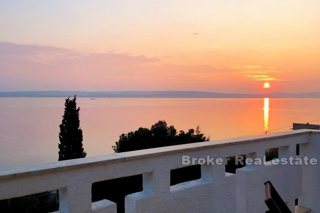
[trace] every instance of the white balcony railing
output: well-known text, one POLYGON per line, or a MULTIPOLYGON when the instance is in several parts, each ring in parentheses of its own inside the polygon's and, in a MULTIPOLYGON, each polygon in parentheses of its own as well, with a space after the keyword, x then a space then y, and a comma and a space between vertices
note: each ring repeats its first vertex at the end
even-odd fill
POLYGON ((182 167, 182 156, 225 158, 231 156, 246 154, 247 158, 262 157, 267 149, 274 148, 279 148, 279 158, 292 156, 296 156, 296 145, 299 144, 299 156, 311 158, 320 156, 320 131, 301 130, 295 131, 245 138, 190 144, 114 154, 104 156, 59 162, 21 170, 0 172, 0 200, 54 190, 59 190, 59 211, 63 213, 116 212, 116 206, 113 202, 105 200, 91 203, 91 185, 96 182, 134 175, 143 174, 143 191, 127 196, 125 202, 126 212, 146 213, 153 212, 188 212, 192 213, 199 212, 253 213, 266 211, 264 187, 264 182, 270 179, 290 208, 294 209, 294 201, 298 198, 299 205, 312 209, 312 212, 320 212, 318 205, 320 198, 320 170, 319 165, 272 165, 268 163, 261 165, 249 165, 237 170, 235 174, 226 174, 224 165, 201 165, 201 179, 170 186, 170 171, 182 167))

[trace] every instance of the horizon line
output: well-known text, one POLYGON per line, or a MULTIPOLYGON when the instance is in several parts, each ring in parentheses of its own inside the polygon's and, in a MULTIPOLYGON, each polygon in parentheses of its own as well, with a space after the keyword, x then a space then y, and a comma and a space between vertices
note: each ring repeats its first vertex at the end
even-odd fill
POLYGON ((297 92, 291 93, 283 92, 261 93, 248 93, 226 92, 205 91, 187 90, 128 90, 124 91, 120 90, 116 91, 97 91, 75 90, 18 90, 16 91, 0 91, 0 97, 62 97, 71 96, 75 95, 79 97, 104 98, 259 98, 263 97, 278 98, 320 98, 320 92, 297 92))

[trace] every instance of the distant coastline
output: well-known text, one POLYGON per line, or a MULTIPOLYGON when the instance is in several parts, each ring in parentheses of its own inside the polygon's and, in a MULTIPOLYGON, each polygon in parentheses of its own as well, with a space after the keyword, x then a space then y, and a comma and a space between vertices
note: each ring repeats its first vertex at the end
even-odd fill
POLYGON ((0 92, 0 97, 15 97, 19 98, 26 97, 67 97, 72 96, 76 94, 78 97, 99 98, 260 98, 264 97, 277 98, 320 98, 320 92, 300 93, 279 93, 257 94, 233 93, 207 92, 209 91, 93 91, 30 91, 9 91, 7 92, 0 92))

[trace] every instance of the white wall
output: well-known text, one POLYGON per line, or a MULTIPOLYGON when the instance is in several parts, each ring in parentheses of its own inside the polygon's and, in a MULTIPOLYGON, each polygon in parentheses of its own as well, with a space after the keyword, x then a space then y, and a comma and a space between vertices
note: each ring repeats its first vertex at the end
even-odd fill
POLYGON ((251 158, 263 156, 266 149, 280 147, 280 156, 288 156, 295 155, 295 144, 301 144, 300 153, 302 155, 319 157, 320 152, 320 135, 318 131, 300 130, 297 131, 237 139, 183 145, 115 154, 98 157, 66 161, 43 165, 39 167, 13 171, 0 172, 0 200, 53 190, 60 190, 60 212, 84 213, 88 212, 116 212, 116 205, 110 201, 104 200, 91 204, 91 185, 95 182, 139 174, 143 174, 143 192, 128 195, 126 199, 126 213, 147 213, 152 212, 156 213, 197 212, 201 213, 212 212, 222 212, 250 213, 263 212, 267 211, 264 201, 264 182, 270 179, 287 204, 293 209, 294 198, 299 198, 299 204, 313 209, 313 212, 320 212, 317 208, 317 204, 320 200, 320 166, 289 166, 275 165, 247 166, 237 170, 236 174, 232 175, 225 174, 224 166, 202 166, 202 179, 179 184, 174 186, 170 186, 170 170, 182 167, 181 162, 181 155, 188 155, 194 157, 205 157, 206 155, 225 158, 229 156, 244 154, 251 158))

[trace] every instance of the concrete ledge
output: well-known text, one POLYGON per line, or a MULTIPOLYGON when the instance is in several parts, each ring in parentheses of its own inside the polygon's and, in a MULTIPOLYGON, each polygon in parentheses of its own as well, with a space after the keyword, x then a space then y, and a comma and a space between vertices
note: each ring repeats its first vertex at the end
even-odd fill
MULTIPOLYGON (((248 165, 236 171, 236 174, 226 174, 224 166, 207 164, 201 166, 201 179, 190 181, 170 186, 170 171, 185 166, 182 161, 182 156, 186 155, 192 158, 204 158, 208 156, 226 159, 231 156, 244 155, 248 158, 263 157, 266 150, 273 148, 279 148, 279 157, 296 156, 296 144, 300 145, 300 156, 312 157, 320 155, 320 131, 312 130, 301 130, 274 134, 207 142, 165 147, 87 158, 58 162, 16 170, 0 172, 0 199, 7 199, 54 190, 59 190, 60 213, 75 213, 80 212, 89 213, 116 212, 116 204, 106 199, 91 203, 92 184, 96 182, 143 174, 143 191, 127 196, 125 200, 126 211, 134 213, 168 213, 183 212, 188 213, 199 212, 207 213, 215 209, 227 212, 247 213, 266 212, 266 206, 264 202, 265 197, 263 183, 267 180, 272 180, 283 199, 293 208, 295 199, 299 197, 299 204, 310 207, 314 213, 320 213, 317 208, 320 197, 320 187, 319 183, 320 173, 320 166, 295 166, 269 165, 270 162, 263 165, 252 166, 248 165)), ((310 209, 301 208, 297 212, 310 212, 310 209)))
MULTIPOLYGON (((276 140, 280 140, 284 138, 289 138, 295 136, 303 135, 320 134, 320 131, 316 130, 295 130, 297 131, 292 131, 255 136, 235 138, 231 139, 212 141, 197 143, 179 145, 156 148, 127 152, 110 154, 108 155, 69 160, 55 162, 33 167, 28 167, 20 169, 8 170, 0 171, 0 180, 8 178, 15 178, 18 176, 30 175, 49 172, 54 172, 73 169, 81 167, 87 167, 93 164, 95 165, 118 162, 131 160, 136 159, 142 159, 148 157, 153 157, 167 155, 175 153, 181 153, 190 151, 205 150, 209 148, 214 148, 245 144, 252 143, 259 143, 271 141, 276 140)), ((298 143, 305 143, 308 141, 301 141, 298 143)))
POLYGON ((95 213, 116 213, 117 211, 116 203, 113 202, 105 199, 95 202, 92 203, 92 212, 95 213))

